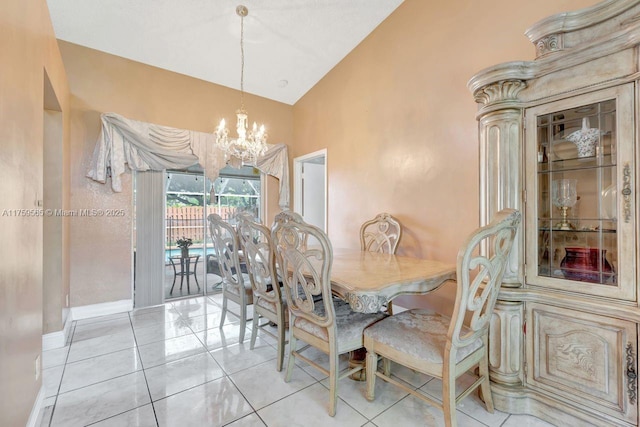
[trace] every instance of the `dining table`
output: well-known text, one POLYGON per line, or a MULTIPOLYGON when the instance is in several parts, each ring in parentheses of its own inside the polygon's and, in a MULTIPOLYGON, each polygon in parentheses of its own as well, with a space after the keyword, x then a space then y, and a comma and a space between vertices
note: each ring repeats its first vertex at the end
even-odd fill
MULTIPOLYGON (((456 265, 435 260, 422 259, 399 255, 365 251, 358 249, 334 248, 330 277, 332 293, 336 296, 348 302, 353 311, 365 313, 375 313, 383 310, 385 306, 395 298, 402 295, 422 295, 436 290, 449 280, 456 280, 456 265)), ((364 368, 349 377, 357 381, 366 381, 365 360, 366 350, 363 348, 350 353, 349 364, 351 368, 359 365, 364 368)))
POLYGON ((335 295, 349 303, 352 310, 357 312, 370 313, 378 312, 396 297, 403 295, 417 295, 426 294, 437 289, 449 280, 456 280, 456 264, 434 260, 422 259, 399 255, 365 251, 359 249, 333 248, 333 259, 330 276, 332 291, 335 295))

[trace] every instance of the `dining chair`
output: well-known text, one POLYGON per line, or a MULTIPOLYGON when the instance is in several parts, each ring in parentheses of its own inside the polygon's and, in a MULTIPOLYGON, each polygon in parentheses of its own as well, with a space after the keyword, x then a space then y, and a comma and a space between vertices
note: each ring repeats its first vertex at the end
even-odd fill
POLYGON ((250 349, 254 349, 257 333, 259 329, 277 339, 277 370, 281 371, 283 366, 285 339, 285 331, 288 325, 288 317, 287 305, 282 296, 275 265, 275 255, 271 239, 271 233, 268 228, 254 221, 252 215, 238 215, 238 233, 242 246, 252 289, 254 305, 250 349), (266 327, 271 323, 275 324, 278 332, 273 335, 266 327), (262 316, 270 321, 260 325, 259 321, 262 316))
POLYGON ((505 267, 521 218, 520 213, 512 209, 506 209, 497 213, 491 223, 478 229, 470 235, 458 253, 457 262, 457 290, 454 309, 451 318, 426 310, 414 309, 391 316, 364 330, 364 345, 367 351, 366 370, 366 399, 374 400, 375 380, 379 377, 430 404, 444 411, 445 426, 456 426, 456 404, 463 399, 479 386, 488 411, 492 413, 494 409, 489 380, 488 355, 488 327, 500 287, 505 267), (380 355, 385 362, 389 360, 442 380, 442 403, 392 378, 386 368, 381 372, 376 368, 380 355), (465 390, 456 396, 456 378, 478 366, 478 372, 475 381, 465 390), (465 315, 470 321, 469 326, 464 325, 465 315), (484 248, 488 253, 478 253, 478 248, 484 248))
POLYGON ((388 213, 380 213, 373 219, 363 223, 360 230, 360 235, 361 249, 364 251, 388 253, 389 254, 395 254, 400 239, 402 235, 402 227, 399 221, 388 213))
POLYGON ((222 287, 223 305, 221 314, 220 327, 224 324, 226 318, 228 299, 239 305, 240 309, 240 320, 239 343, 243 343, 245 334, 247 315, 247 306, 253 304, 253 295, 249 277, 242 272, 239 253, 240 248, 240 244, 238 236, 234 228, 217 214, 210 214, 208 217, 210 231, 214 244, 216 252, 218 265, 222 276, 222 287))
POLYGON ((277 215, 272 233, 272 240, 276 250, 277 262, 283 282, 283 287, 290 314, 289 333, 289 353, 285 381, 290 382, 296 358, 302 360, 322 372, 329 377, 329 415, 334 416, 336 412, 338 380, 361 370, 362 366, 350 368, 341 373, 338 372, 340 355, 363 347, 363 329, 383 318, 387 315, 382 313, 365 314, 353 312, 348 304, 341 300, 335 301, 332 295, 330 278, 333 255, 331 244, 326 234, 318 228, 307 223, 297 214, 285 210, 277 215), (329 370, 301 354, 311 346, 316 348, 329 355, 329 370), (299 338, 308 345, 298 350, 296 344, 299 338), (306 246, 307 239, 315 244, 306 246))
MULTIPOLYGON (((361 250, 365 251, 395 254, 402 234, 402 227, 399 221, 391 215, 387 213, 380 213, 374 219, 364 222, 360 229, 360 234, 361 250)), ((386 312, 393 315, 393 306, 391 300, 386 303, 386 312)))

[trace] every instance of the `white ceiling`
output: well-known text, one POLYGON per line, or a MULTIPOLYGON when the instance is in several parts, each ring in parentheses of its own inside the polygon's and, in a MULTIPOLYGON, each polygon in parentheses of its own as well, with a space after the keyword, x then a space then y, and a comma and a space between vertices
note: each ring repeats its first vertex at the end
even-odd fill
POLYGON ((245 91, 257 95, 289 104, 294 104, 401 4, 402 0, 117 0, 47 0, 57 39, 63 40, 236 89, 240 89, 240 18, 235 11, 237 4, 248 6, 249 14, 245 19, 245 91))

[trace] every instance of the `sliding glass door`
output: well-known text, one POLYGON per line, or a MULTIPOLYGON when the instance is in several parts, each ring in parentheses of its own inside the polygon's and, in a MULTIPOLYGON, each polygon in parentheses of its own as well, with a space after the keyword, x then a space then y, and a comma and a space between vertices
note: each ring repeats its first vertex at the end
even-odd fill
POLYGON ((258 221, 262 215, 262 182, 259 170, 246 166, 237 170, 229 167, 222 169, 219 176, 214 183, 206 178, 202 171, 167 171, 165 185, 165 259, 164 290, 165 300, 203 295, 220 291, 221 280, 215 259, 215 252, 208 228, 206 219, 209 214, 216 213, 233 224, 237 213, 243 211, 252 213, 258 221))
POLYGON ((205 189, 207 184, 203 172, 173 171, 168 171, 165 183, 165 265, 164 285, 165 300, 184 297, 202 295, 205 289, 206 277, 204 266, 205 255, 207 248, 204 219, 206 214, 207 195, 205 189))

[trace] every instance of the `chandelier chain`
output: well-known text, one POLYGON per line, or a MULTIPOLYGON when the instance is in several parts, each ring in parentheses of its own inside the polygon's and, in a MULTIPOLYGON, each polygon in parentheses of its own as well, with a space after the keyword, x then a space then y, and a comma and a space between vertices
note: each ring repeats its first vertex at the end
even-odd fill
POLYGON ((243 42, 244 36, 244 16, 241 15, 240 43, 241 57, 241 80, 240 84, 241 94, 241 109, 244 110, 244 66, 245 62, 244 53, 244 46, 243 42))

